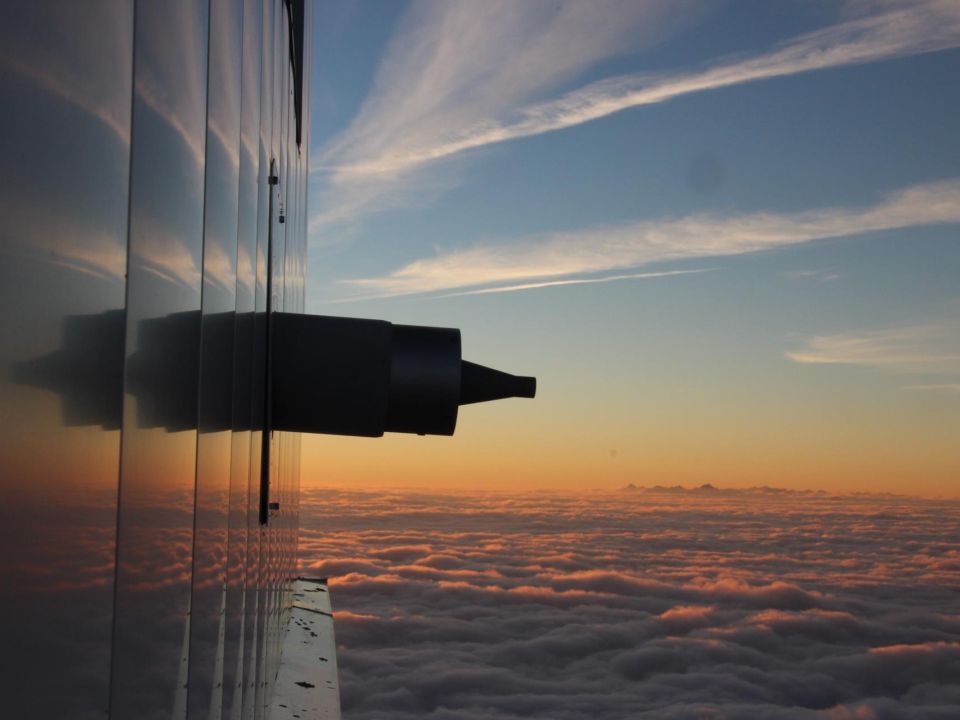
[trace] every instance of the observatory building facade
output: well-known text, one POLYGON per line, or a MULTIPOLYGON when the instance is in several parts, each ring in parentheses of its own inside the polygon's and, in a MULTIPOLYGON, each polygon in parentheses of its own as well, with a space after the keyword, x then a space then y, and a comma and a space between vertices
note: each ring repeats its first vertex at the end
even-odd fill
POLYGON ((3 717, 41 719, 265 718, 295 579, 299 434, 268 431, 268 311, 303 312, 309 124, 310 4, 301 0, 90 0, 77 2, 34 1, 0 4, 0 428, 0 610, 3 717))

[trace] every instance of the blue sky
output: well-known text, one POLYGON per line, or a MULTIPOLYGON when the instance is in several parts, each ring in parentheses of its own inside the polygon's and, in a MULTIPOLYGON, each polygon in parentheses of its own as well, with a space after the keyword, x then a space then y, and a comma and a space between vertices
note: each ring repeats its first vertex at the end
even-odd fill
POLYGON ((920 482, 923 492, 950 492, 960 464, 946 429, 960 422, 960 148, 956 128, 960 110, 960 6, 955 2, 536 2, 318 3, 314 20, 308 311, 460 327, 471 358, 542 378, 537 402, 475 410, 464 452, 494 443, 505 457, 525 457, 532 478, 551 476, 553 466, 593 468, 599 484, 647 478, 750 484, 803 458, 787 485, 903 488, 920 482), (633 459, 597 470, 598 456, 633 459))

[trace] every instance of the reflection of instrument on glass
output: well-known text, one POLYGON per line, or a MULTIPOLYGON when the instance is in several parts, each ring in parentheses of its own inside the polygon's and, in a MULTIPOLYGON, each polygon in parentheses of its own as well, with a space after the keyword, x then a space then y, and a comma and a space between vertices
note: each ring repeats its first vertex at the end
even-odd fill
POLYGON ((55 392, 60 398, 62 421, 65 426, 99 425, 107 431, 121 428, 124 348, 123 344, 125 316, 122 310, 112 310, 93 315, 72 315, 62 318, 60 347, 44 355, 15 363, 10 370, 8 379, 13 382, 55 392))

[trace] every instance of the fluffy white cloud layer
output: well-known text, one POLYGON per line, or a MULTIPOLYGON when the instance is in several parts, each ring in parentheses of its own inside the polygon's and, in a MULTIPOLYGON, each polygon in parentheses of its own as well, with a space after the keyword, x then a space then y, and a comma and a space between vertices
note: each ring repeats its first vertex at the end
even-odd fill
POLYGON ((840 497, 771 491, 626 492, 585 495, 455 495, 319 490, 304 492, 301 521, 302 571, 331 577, 346 718, 555 718, 954 718, 960 716, 960 503, 881 496, 840 497))

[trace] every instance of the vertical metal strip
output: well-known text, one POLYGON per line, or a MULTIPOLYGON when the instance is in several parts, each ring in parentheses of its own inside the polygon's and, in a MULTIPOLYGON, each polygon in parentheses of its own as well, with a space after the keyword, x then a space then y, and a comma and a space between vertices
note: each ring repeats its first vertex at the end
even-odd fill
POLYGON ((265 355, 264 400, 264 425, 261 436, 260 500, 259 515, 260 525, 267 525, 269 518, 270 450, 271 440, 272 418, 271 406, 272 402, 271 361, 271 324, 273 285, 273 202, 275 190, 279 180, 276 169, 276 160, 271 158, 268 181, 267 255, 266 286, 265 331, 266 340, 264 351, 265 355))
POLYGON ((127 209, 125 281, 123 316, 123 369, 121 377, 121 401, 120 438, 118 445, 118 475, 113 557, 114 563, 111 621, 110 674, 108 686, 107 718, 113 718, 114 697, 113 686, 116 673, 114 648, 117 632, 117 618, 116 613, 119 577, 119 552, 121 495, 123 491, 123 451, 124 433, 123 413, 126 407, 122 397, 125 391, 128 366, 126 331, 129 300, 130 254, 130 242, 132 205, 131 182, 133 174, 133 121, 136 87, 137 54, 136 49, 136 21, 138 2, 134 1, 132 5, 131 50, 132 54, 131 73, 130 116, 127 191, 127 209))

